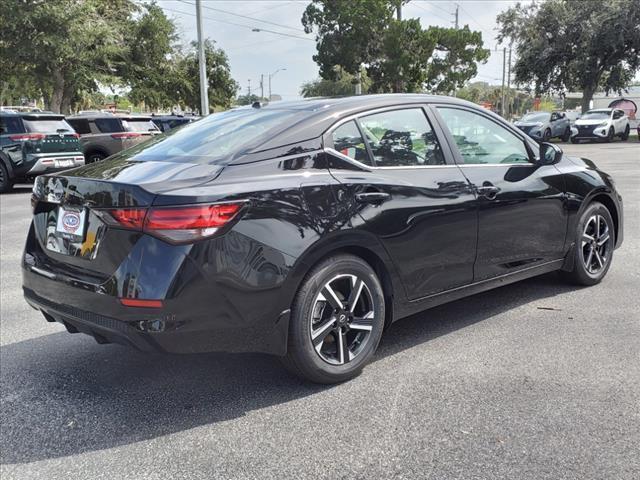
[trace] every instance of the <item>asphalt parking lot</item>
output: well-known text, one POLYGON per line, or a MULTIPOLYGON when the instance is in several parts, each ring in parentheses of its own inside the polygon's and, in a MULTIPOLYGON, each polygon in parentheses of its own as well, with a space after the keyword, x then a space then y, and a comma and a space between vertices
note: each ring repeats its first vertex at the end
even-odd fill
POLYGON ((1 479, 137 479, 235 478, 356 479, 639 479, 640 473, 640 144, 634 137, 628 143, 561 145, 567 154, 589 157, 614 177, 625 201, 625 244, 615 252, 612 269, 603 283, 590 289, 565 286, 554 273, 458 301, 396 323, 386 334, 374 362, 356 380, 330 388, 306 384, 284 373, 276 359, 268 356, 213 354, 194 356, 145 355, 116 345, 99 345, 89 336, 68 334, 61 325, 48 323, 22 300, 19 261, 30 216, 28 185, 1 197, 0 446, 1 479))

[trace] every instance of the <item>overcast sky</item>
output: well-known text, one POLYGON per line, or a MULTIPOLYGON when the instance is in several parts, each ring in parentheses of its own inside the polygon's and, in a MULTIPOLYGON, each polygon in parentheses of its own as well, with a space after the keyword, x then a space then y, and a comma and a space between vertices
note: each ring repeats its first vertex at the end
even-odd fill
MULTIPOLYGON (((280 68, 287 68, 272 78, 272 93, 281 95, 285 100, 299 98, 300 84, 318 77, 318 68, 312 58, 316 50, 314 36, 305 34, 300 20, 309 0, 202 0, 205 36, 216 41, 218 46, 227 52, 230 62, 232 76, 240 85, 243 93, 247 93, 247 88, 250 78, 252 91, 259 88, 260 75, 265 74, 265 96, 267 86, 266 75, 280 68), (263 30, 278 32, 289 36, 278 35, 263 30), (254 32, 252 28, 259 28, 264 31, 254 32)), ((457 3, 459 7, 459 21, 461 26, 468 25, 473 30, 481 30, 485 46, 491 50, 491 56, 485 65, 479 65, 479 72, 476 79, 495 84, 501 84, 503 59, 502 50, 496 52, 496 15, 517 2, 505 0, 484 1, 460 0, 456 2, 441 0, 411 0, 403 9, 403 18, 419 18, 424 28, 430 25, 452 26, 457 3)), ((165 9, 166 14, 177 21, 179 32, 185 42, 196 40, 195 0, 161 0, 157 3, 165 9)))

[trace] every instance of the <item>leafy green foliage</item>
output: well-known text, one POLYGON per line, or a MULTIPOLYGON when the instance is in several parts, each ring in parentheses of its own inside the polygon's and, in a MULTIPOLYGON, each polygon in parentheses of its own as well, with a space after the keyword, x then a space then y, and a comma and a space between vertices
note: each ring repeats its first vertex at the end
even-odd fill
POLYGON ((320 76, 326 80, 336 80, 336 66, 353 75, 363 65, 372 81, 371 92, 413 92, 425 90, 436 92, 449 92, 461 86, 477 73, 477 63, 486 61, 489 55, 488 50, 484 49, 480 32, 473 32, 467 27, 460 29, 433 27, 423 29, 418 19, 394 20, 394 12, 398 4, 397 0, 361 0, 357 2, 342 0, 313 0, 303 14, 302 23, 308 33, 315 31, 317 40, 317 54, 313 57, 320 68, 320 76))
POLYGON ((594 93, 599 89, 621 93, 632 81, 640 66, 640 0, 603 0, 598 2, 561 0, 549 0, 543 3, 535 3, 525 6, 518 4, 497 16, 500 27, 499 40, 514 42, 517 52, 517 59, 514 70, 516 81, 521 84, 533 84, 536 93, 555 92, 563 93, 569 90, 583 90, 582 108, 587 110, 594 93))
MULTIPOLYGON (((336 80, 319 79, 304 83, 301 88, 301 95, 306 98, 313 97, 320 97, 343 96, 353 95, 355 90, 355 86, 357 82, 356 76, 348 73, 339 68, 335 69, 336 80)), ((367 93, 371 87, 371 82, 367 74, 363 71, 360 79, 363 93, 367 93)))
MULTIPOLYGON (((44 97, 46 109, 67 113, 73 108, 95 107, 102 97, 99 91, 101 86, 111 86, 113 90, 129 91, 128 99, 154 109, 171 107, 177 104, 196 109, 199 105, 199 80, 196 50, 194 44, 183 50, 178 44, 179 39, 175 25, 155 3, 141 5, 131 0, 3 0, 0 9, 0 60, 2 103, 24 96, 44 97)), ((206 49, 209 84, 209 97, 211 105, 228 106, 235 95, 237 84, 231 79, 227 56, 211 42, 207 42, 206 49)))

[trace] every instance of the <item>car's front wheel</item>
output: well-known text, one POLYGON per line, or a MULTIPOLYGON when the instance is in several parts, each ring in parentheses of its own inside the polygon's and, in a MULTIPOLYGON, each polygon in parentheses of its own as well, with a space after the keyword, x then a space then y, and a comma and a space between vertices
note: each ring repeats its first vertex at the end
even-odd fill
POLYGON ((283 357, 284 365, 296 375, 314 382, 328 384, 346 381, 358 375, 371 358, 376 350, 383 331, 385 314, 385 299, 379 278, 368 263, 356 256, 341 254, 326 259, 312 269, 303 282, 295 298, 291 313, 287 356, 283 357))
POLYGON ((545 142, 549 142, 552 134, 550 129, 546 129, 543 134, 542 141, 545 142))
POLYGON ((622 141, 627 141, 630 135, 630 127, 631 126, 627 125, 621 137, 622 141))
POLYGON ((568 143, 571 138, 571 129, 569 128, 567 128, 561 138, 562 141, 566 143, 567 141, 568 143))
POLYGON ((605 276, 611 264, 615 243, 614 224, 609 210, 602 204, 598 202, 593 202, 585 210, 581 216, 575 232, 575 240, 573 266, 571 271, 563 272, 563 276, 572 283, 589 286, 599 283, 605 276))
POLYGON ((615 131, 613 127, 610 127, 608 134, 605 141, 609 143, 614 141, 615 135, 615 131))
POLYGON ((14 184, 13 180, 9 175, 8 170, 0 159, 0 193, 6 193, 12 190, 14 184))

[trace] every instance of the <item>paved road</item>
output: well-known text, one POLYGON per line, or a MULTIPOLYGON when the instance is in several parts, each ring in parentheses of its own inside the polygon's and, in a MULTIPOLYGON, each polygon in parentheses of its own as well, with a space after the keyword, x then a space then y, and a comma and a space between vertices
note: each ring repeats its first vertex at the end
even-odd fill
POLYGON ((322 387, 305 384, 285 374, 275 359, 260 355, 146 356, 116 345, 99 346, 88 336, 66 334, 60 326, 47 323, 21 300, 18 261, 29 218, 28 189, 1 198, 1 378, 0 475, 4 479, 156 479, 217 478, 374 479, 378 478, 491 479, 639 479, 640 471, 640 143, 610 145, 567 145, 565 151, 590 157, 613 175, 626 200, 626 239, 604 284, 590 288, 573 288, 548 275, 449 304, 397 323, 387 333, 375 360, 358 379, 339 386, 322 387))

